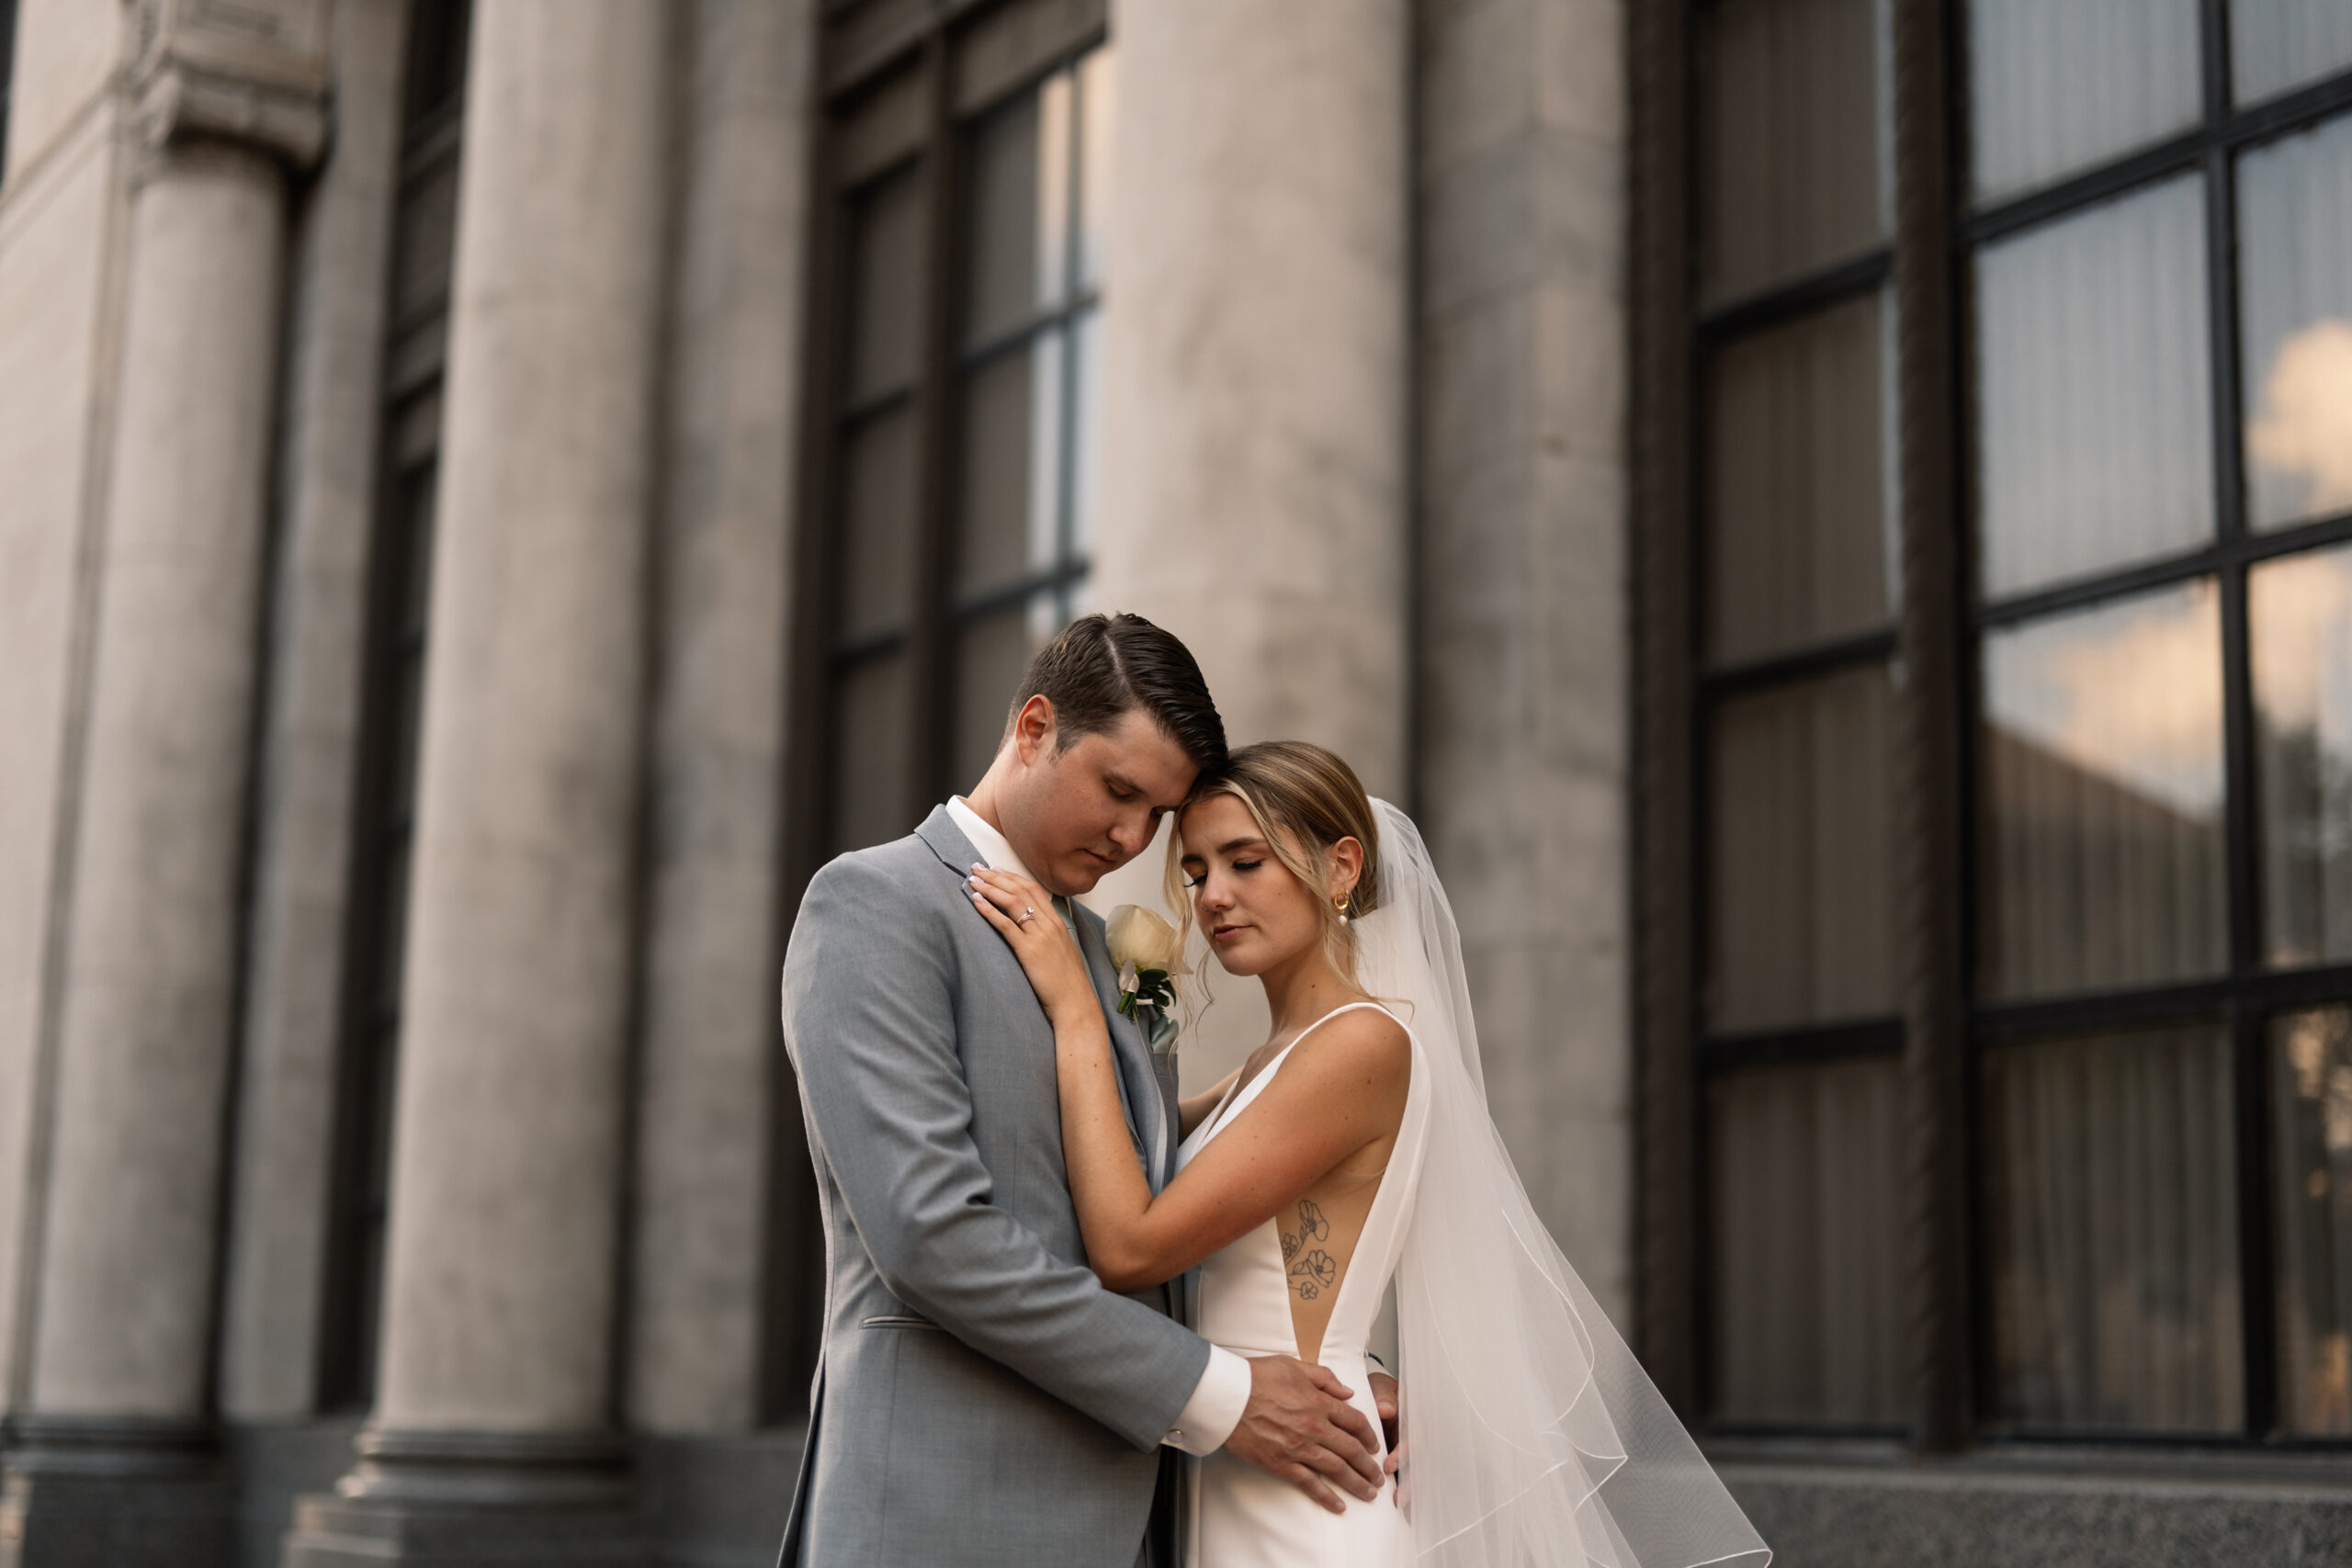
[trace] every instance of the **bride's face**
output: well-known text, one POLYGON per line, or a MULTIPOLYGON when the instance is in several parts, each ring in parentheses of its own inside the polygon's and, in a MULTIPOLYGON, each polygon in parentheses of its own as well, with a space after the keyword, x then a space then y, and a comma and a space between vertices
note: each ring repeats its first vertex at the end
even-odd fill
POLYGON ((1261 975, 1321 942, 1320 897, 1278 859, 1249 809, 1232 795, 1210 795, 1185 812, 1181 824, 1184 851, 1181 865, 1191 892, 1193 915, 1222 967, 1243 977, 1261 975))

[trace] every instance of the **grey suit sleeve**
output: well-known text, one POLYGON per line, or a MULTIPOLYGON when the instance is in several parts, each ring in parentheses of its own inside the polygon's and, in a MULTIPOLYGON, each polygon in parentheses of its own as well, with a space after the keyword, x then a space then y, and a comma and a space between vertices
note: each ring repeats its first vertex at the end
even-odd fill
POLYGON ((955 1036, 955 944, 943 919, 956 910, 902 890, 871 864, 852 857, 831 863, 811 883, 794 930, 784 975, 784 1033, 826 1160, 882 1280, 893 1293, 972 1347, 1146 1450, 1160 1443, 1198 1383, 1209 1358, 1208 1343, 1150 1308, 1105 1291, 1088 1269, 1055 1260, 1036 1235, 991 1201, 992 1180, 970 1137, 971 1100, 955 1036))

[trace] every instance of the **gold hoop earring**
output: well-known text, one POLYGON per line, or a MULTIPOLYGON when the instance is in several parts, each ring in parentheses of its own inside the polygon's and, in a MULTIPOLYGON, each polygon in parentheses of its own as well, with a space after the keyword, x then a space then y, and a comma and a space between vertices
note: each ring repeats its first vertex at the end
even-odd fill
POLYGON ((1333 903, 1336 915, 1342 924, 1348 920, 1348 907, 1350 896, 1344 892, 1334 896, 1333 903))

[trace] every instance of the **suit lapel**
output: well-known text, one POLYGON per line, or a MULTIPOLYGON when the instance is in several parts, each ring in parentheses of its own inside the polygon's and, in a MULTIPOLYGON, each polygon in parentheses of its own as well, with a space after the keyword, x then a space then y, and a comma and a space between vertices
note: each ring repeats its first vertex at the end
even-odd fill
POLYGON ((1131 1125, 1146 1147, 1148 1178, 1155 1193, 1163 1188, 1171 1174, 1168 1168, 1171 1146, 1166 1106, 1150 1053, 1136 1025, 1118 1011, 1117 971, 1111 962, 1102 933, 1082 916, 1074 915, 1072 920, 1109 1031, 1131 1125))
POLYGON ((915 831, 944 864, 960 879, 968 876, 972 866, 984 859, 956 824, 945 806, 936 807, 915 831))

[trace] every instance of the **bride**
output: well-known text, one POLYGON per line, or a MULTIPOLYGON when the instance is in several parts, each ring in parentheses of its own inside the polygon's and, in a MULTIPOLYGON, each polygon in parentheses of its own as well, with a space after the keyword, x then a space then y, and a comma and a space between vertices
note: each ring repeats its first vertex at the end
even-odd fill
POLYGON ((1292 1484, 1219 1453, 1195 1462, 1188 1560, 1218 1568, 1423 1562, 1473 1568, 1598 1563, 1606 1568, 1764 1567, 1770 1555, 1537 1220, 1488 1114, 1455 922, 1416 828, 1396 807, 1369 799, 1345 761, 1310 743, 1269 742, 1240 749, 1178 811, 1169 883, 1225 970, 1264 986, 1274 1032, 1231 1077, 1182 1104, 1180 1174, 1154 1199, 1124 1115, 1104 1018, 1084 963, 1060 920, 1013 920, 1046 895, 1017 874, 977 872, 973 898, 1016 953, 1055 1028, 1066 1163, 1091 1265, 1111 1291, 1130 1292, 1201 1269, 1197 1331, 1244 1355, 1291 1353, 1332 1371, 1370 1417, 1365 1343, 1392 1280, 1396 1289, 1401 1430, 1382 1499, 1319 1508, 1292 1484))

